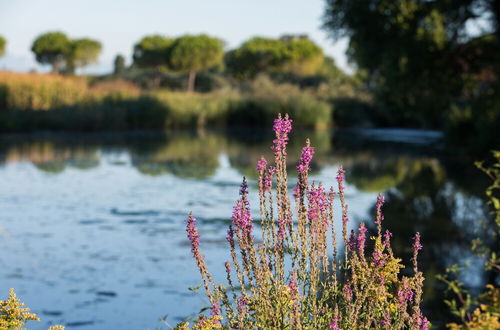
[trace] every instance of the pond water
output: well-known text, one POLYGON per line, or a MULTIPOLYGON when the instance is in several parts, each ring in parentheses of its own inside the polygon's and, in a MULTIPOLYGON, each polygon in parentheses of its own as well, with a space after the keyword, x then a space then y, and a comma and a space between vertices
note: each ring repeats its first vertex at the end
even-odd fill
MULTIPOLYGON (((0 136, 0 297, 6 297, 9 287, 14 287, 19 297, 42 318, 42 322, 30 324, 29 329, 46 329, 49 324, 62 324, 70 328, 93 329, 142 329, 167 328, 193 315, 208 303, 203 294, 187 290, 200 284, 200 278, 191 256, 183 221, 191 210, 199 220, 203 251, 210 269, 218 279, 223 278, 223 262, 229 258, 224 237, 242 177, 247 176, 251 182, 252 208, 256 216, 255 162, 262 155, 270 156, 272 135, 241 130, 238 134, 205 131, 156 134, 54 135, 0 136)), ((289 150, 290 165, 297 162, 301 146, 308 135, 316 148, 312 178, 332 185, 338 165, 343 164, 347 171, 347 199, 353 226, 360 221, 373 221, 373 209, 378 191, 386 195, 385 226, 393 231, 395 251, 408 263, 410 238, 417 230, 421 232, 425 248, 421 260, 427 278, 425 296, 426 306, 435 320, 441 317, 440 283, 432 278, 447 266, 467 258, 477 221, 485 216, 484 191, 489 182, 472 164, 473 160, 447 154, 442 148, 439 134, 435 132, 371 130, 333 133, 296 132, 292 135, 289 150)), ((473 262, 467 274, 467 282, 473 286, 481 284, 484 276, 479 265, 473 262)))

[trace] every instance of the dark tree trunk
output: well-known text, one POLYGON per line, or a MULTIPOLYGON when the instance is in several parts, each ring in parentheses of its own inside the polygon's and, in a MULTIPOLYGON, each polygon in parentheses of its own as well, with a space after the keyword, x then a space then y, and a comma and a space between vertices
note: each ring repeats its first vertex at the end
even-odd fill
POLYGON ((189 92, 193 92, 195 90, 195 86, 196 72, 194 71, 190 71, 189 73, 188 82, 187 91, 189 92))
MULTIPOLYGON (((491 5, 491 6, 495 19, 496 30, 497 38, 500 39, 500 0, 492 0, 491 5)), ((499 42, 499 40, 496 41, 499 42)))
POLYGON ((52 73, 55 74, 59 74, 60 70, 60 66, 61 62, 58 60, 57 60, 52 63, 52 73))

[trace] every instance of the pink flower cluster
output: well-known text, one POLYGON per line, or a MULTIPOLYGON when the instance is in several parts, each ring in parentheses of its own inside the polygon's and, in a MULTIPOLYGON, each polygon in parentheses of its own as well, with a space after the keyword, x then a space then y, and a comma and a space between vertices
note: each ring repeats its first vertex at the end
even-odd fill
POLYGON ((249 206, 249 202, 247 198, 248 192, 248 185, 246 180, 244 177, 240 190, 241 199, 237 200, 236 204, 233 208, 233 212, 232 217, 233 223, 236 227, 238 229, 247 234, 251 234, 253 227, 252 218, 250 212, 249 206))
POLYGON ((296 167, 299 172, 305 172, 309 170, 310 169, 309 165, 313 157, 314 152, 314 148, 309 146, 309 141, 307 141, 307 146, 303 147, 300 160, 300 164, 296 167))
POLYGON ((414 238, 413 248, 414 252, 416 252, 422 249, 423 247, 420 241, 420 234, 421 233, 417 232, 414 238))
POLYGON ((412 301, 414 296, 414 292, 409 288, 407 287, 403 287, 402 289, 398 291, 398 300, 401 305, 405 304, 406 302, 410 302, 412 301))
POLYGON ((271 149, 277 153, 284 152, 288 143, 288 135, 292 129, 292 120, 289 120, 287 115, 285 118, 281 118, 281 114, 277 119, 274 120, 274 124, 273 129, 276 135, 276 139, 273 141, 274 145, 271 149))
POLYGON ((190 213, 186 221, 187 224, 186 231, 188 233, 188 237, 191 242, 192 250, 194 254, 196 249, 197 249, 200 244, 199 240, 200 236, 198 232, 196 224, 197 220, 192 215, 190 213))
POLYGON ((249 204, 247 200, 239 199, 233 209, 233 213, 232 217, 234 225, 243 232, 248 233, 252 233, 252 217, 251 217, 248 205, 249 204))
POLYGON ((288 286, 289 287, 292 294, 293 295, 297 294, 298 292, 298 284, 295 273, 291 276, 288 286))
POLYGON ((388 230, 387 229, 384 235, 383 234, 384 240, 384 244, 386 247, 390 247, 390 240, 392 236, 392 233, 388 230))
POLYGON ((343 168, 343 166, 341 165, 338 170, 336 178, 337 182, 340 184, 345 181, 345 177, 344 177, 346 172, 343 168))
POLYGON ((248 300, 245 296, 243 296, 237 299, 237 308, 240 313, 245 312, 247 311, 248 307, 247 308, 248 300))
POLYGON ((333 319, 333 321, 329 324, 329 328, 335 330, 340 330, 339 323, 339 318, 338 314, 336 314, 333 319))
POLYGON ((257 162, 257 168, 256 168, 258 172, 260 172, 265 171, 265 170, 267 166, 267 161, 264 157, 260 157, 262 158, 257 162))
POLYGON ((322 212, 326 211, 329 205, 329 200, 325 192, 325 189, 321 186, 315 187, 314 184, 307 193, 309 204, 308 217, 310 221, 318 220, 322 212))
POLYGON ((382 252, 378 251, 373 251, 372 256, 373 260, 373 264, 378 267, 383 268, 385 265, 386 261, 386 257, 382 252))
POLYGON ((276 171, 275 167, 269 167, 267 172, 268 173, 264 175, 264 191, 271 191, 272 185, 273 176, 276 171))
POLYGON ((377 218, 374 222, 378 225, 380 225, 384 219, 384 217, 382 213, 382 207, 385 202, 385 199, 383 195, 381 194, 379 194, 377 198, 376 209, 377 214, 377 218))
POLYGON ((358 248, 360 255, 364 255, 364 250, 366 238, 366 234, 367 230, 364 223, 362 222, 359 227, 358 232, 357 242, 358 248))

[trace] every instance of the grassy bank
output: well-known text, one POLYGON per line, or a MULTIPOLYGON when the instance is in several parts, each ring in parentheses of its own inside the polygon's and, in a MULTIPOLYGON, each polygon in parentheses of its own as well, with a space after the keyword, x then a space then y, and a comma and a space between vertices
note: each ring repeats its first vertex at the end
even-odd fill
POLYGON ((143 90, 129 82, 121 80, 94 82, 87 78, 36 74, 20 74, 0 71, 0 132, 8 132, 45 130, 69 130, 82 131, 148 129, 161 129, 179 127, 193 127, 238 125, 259 126, 270 121, 279 113, 290 113, 303 127, 319 129, 324 129, 332 125, 333 106, 329 101, 310 90, 302 89, 295 85, 287 84, 277 84, 266 78, 258 79, 239 88, 226 88, 204 93, 190 93, 162 90, 143 90))

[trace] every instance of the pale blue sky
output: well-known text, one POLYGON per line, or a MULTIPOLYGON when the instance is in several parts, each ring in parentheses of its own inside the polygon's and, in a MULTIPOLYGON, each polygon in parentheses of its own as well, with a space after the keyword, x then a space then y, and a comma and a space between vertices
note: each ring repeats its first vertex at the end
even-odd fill
POLYGON ((30 49, 32 43, 36 36, 43 32, 61 30, 73 38, 90 37, 101 41, 104 47, 99 64, 86 69, 87 73, 104 72, 111 70, 113 57, 118 53, 125 55, 129 62, 133 44, 146 34, 158 33, 173 36, 188 34, 206 33, 224 39, 227 50, 236 47, 248 38, 256 35, 274 37, 287 33, 296 33, 307 34, 316 42, 322 46, 327 54, 334 57, 340 67, 348 70, 345 55, 346 39, 334 44, 320 27, 324 8, 324 0, 184 0, 180 1, 166 0, 37 0, 0 0, 0 34, 8 40, 6 56, 0 60, 0 69, 9 69, 19 71, 26 71, 32 68, 42 69, 36 63, 30 49))

